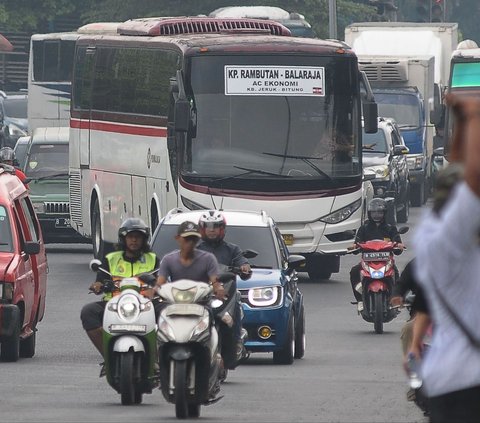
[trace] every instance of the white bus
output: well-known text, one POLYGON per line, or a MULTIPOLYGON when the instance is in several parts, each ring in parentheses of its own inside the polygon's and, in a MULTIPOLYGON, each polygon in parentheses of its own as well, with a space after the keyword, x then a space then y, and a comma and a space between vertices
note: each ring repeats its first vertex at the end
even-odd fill
POLYGON ((102 22, 84 25, 75 32, 54 33, 46 34, 35 34, 31 36, 28 75, 28 121, 30 133, 39 127, 68 127, 70 118, 71 77, 72 77, 75 42, 79 35, 91 33, 104 34, 115 34, 118 23, 110 22, 102 22))
POLYGON ((291 251, 307 255, 309 275, 313 277, 328 277, 339 269, 339 257, 353 240, 350 231, 360 227, 362 212, 362 110, 366 132, 375 132, 377 127, 376 106, 369 94, 368 82, 358 69, 357 58, 348 46, 340 42, 292 37, 287 29, 277 22, 252 19, 190 18, 151 18, 128 21, 118 26, 118 36, 80 36, 76 45, 71 112, 70 153, 70 208, 72 225, 84 236, 92 237, 95 256, 101 256, 117 239, 117 230, 122 220, 130 216, 141 217, 155 228, 159 218, 174 206, 196 209, 212 208, 262 210, 274 217, 291 251), (361 92, 366 93, 362 107, 361 92))

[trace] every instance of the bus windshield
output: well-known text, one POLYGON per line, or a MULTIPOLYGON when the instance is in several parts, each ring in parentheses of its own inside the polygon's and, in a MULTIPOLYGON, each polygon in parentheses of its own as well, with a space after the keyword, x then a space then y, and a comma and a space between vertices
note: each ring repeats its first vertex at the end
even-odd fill
POLYGON ((391 117, 395 119, 398 125, 402 128, 410 127, 411 128, 418 128, 421 124, 420 117, 421 119, 421 114, 420 104, 417 96, 412 94, 384 93, 378 93, 374 91, 375 99, 378 105, 378 115, 384 117, 391 117))
MULTIPOLYGON (((275 185, 287 185, 293 190, 331 187, 334 180, 356 177, 360 176, 358 140, 360 136, 354 123, 358 117, 357 78, 353 60, 347 58, 287 56, 215 56, 193 57, 191 64, 191 99, 196 117, 196 126, 188 138, 181 177, 202 183, 199 179, 204 178, 205 183, 221 179, 223 186, 238 185, 240 180, 275 181, 275 185), (253 88, 240 79, 232 82, 230 72, 242 72, 242 68, 258 79, 254 94, 249 91, 253 88), (321 80, 313 83, 307 79, 321 74, 321 80), (287 80, 285 76, 288 71, 291 78, 287 80)), ((259 184, 257 189, 265 189, 265 184, 259 184)))

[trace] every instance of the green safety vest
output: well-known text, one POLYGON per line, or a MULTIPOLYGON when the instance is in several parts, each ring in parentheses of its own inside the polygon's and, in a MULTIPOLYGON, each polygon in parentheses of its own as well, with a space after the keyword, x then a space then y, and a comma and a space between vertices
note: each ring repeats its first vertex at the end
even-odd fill
MULTIPOLYGON (((110 273, 114 276, 123 278, 130 277, 155 270, 156 254, 152 252, 145 253, 133 263, 124 260, 123 255, 123 251, 117 251, 105 255, 109 265, 110 273)), ((112 293, 106 293, 103 298, 106 302, 112 298, 112 293)))

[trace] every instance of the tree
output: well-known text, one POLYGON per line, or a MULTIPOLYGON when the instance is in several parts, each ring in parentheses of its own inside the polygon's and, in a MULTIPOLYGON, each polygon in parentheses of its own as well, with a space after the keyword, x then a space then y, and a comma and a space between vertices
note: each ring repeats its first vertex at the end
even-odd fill
POLYGON ((58 16, 66 16, 71 15, 82 2, 78 0, 76 2, 71 0, 3 0, 0 5, 0 25, 10 31, 21 31, 23 32, 36 31, 42 26, 47 27, 49 22, 58 16))

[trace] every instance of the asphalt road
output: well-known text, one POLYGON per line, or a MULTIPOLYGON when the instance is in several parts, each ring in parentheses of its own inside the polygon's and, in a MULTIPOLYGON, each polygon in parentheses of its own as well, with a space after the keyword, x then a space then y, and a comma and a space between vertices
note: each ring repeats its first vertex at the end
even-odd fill
MULTIPOLYGON (((401 366, 400 331, 408 316, 405 310, 392 322, 385 325, 385 332, 381 336, 374 333, 372 324, 365 322, 357 315, 355 306, 349 304, 353 299, 348 276, 350 267, 358 261, 358 256, 347 256, 342 259, 340 273, 334 274, 330 281, 310 281, 305 273, 301 275, 301 289, 305 295, 307 335, 307 349, 304 359, 295 361, 294 365, 274 365, 269 354, 252 355, 247 363, 230 372, 226 383, 222 385, 223 399, 216 404, 202 408, 200 422, 426 422, 425 418, 412 402, 406 402, 407 380, 401 366)), ((15 363, 0 363, 0 422, 152 422, 176 420, 174 406, 165 402, 159 390, 145 396, 142 406, 121 406, 119 395, 108 386, 105 379, 98 377, 100 357, 88 340, 82 329, 79 317, 80 309, 84 303, 97 300, 86 292, 95 275, 87 268, 92 253, 88 246, 49 245, 48 250, 49 272, 46 316, 38 327, 36 356, 31 359, 21 359, 15 363)), ((407 248, 421 209, 412 208, 409 222, 410 232, 403 236, 407 248)), ((400 271, 413 254, 411 248, 396 260, 400 271)))

